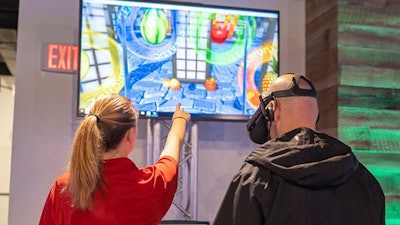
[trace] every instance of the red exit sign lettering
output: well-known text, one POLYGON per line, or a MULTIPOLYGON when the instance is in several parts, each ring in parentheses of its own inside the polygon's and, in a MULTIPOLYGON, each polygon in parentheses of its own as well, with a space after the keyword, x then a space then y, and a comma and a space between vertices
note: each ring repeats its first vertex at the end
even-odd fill
POLYGON ((57 44, 53 44, 45 43, 42 48, 42 70, 54 72, 72 73, 76 73, 78 69, 78 62, 79 64, 78 55, 78 50, 79 52, 78 46, 74 45, 57 44))

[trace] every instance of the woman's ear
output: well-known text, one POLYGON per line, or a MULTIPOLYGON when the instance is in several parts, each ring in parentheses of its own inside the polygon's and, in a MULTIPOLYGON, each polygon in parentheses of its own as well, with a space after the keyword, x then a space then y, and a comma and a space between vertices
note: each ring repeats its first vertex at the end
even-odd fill
POLYGON ((134 128, 129 128, 131 129, 127 130, 122 141, 121 142, 121 148, 123 152, 124 155, 128 156, 133 150, 135 146, 136 140, 136 136, 137 130, 134 128))
POLYGON ((129 142, 135 141, 136 139, 136 129, 133 127, 129 129, 126 133, 126 137, 129 142))

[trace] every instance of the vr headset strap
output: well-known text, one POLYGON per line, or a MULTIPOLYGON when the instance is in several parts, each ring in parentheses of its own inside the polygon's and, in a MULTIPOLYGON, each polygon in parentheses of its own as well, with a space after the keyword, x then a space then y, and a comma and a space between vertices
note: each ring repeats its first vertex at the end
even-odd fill
POLYGON ((248 122, 247 121, 246 127, 249 136, 252 141, 259 144, 262 144, 269 140, 269 136, 268 121, 266 117, 265 107, 269 104, 269 102, 279 97, 302 96, 317 97, 317 92, 313 84, 305 77, 301 75, 294 75, 292 82, 292 86, 287 90, 283 90, 275 91, 263 98, 260 95, 260 105, 248 122), (311 89, 301 89, 298 85, 299 79, 303 79, 310 85, 311 89))

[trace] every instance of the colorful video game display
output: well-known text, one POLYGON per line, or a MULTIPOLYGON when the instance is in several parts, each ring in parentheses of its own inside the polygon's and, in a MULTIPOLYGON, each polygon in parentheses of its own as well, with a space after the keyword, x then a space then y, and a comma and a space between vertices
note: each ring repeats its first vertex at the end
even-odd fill
POLYGON ((192 119, 246 120, 253 114, 259 103, 259 95, 266 92, 270 83, 279 74, 279 12, 176 3, 125 1, 81 0, 79 94, 78 115, 85 115, 96 98, 109 93, 119 93, 131 99, 139 111, 141 117, 158 118, 171 117, 177 103, 181 103, 181 107, 192 114, 192 119))

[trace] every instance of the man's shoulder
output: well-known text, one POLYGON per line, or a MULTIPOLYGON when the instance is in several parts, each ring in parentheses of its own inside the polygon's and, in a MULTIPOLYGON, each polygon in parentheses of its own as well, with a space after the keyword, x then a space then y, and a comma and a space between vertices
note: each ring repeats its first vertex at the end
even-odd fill
POLYGON ((256 181, 267 180, 270 178, 271 172, 267 169, 258 164, 253 161, 251 162, 245 161, 242 165, 235 177, 237 179, 241 178, 242 182, 245 182, 252 183, 256 181))

